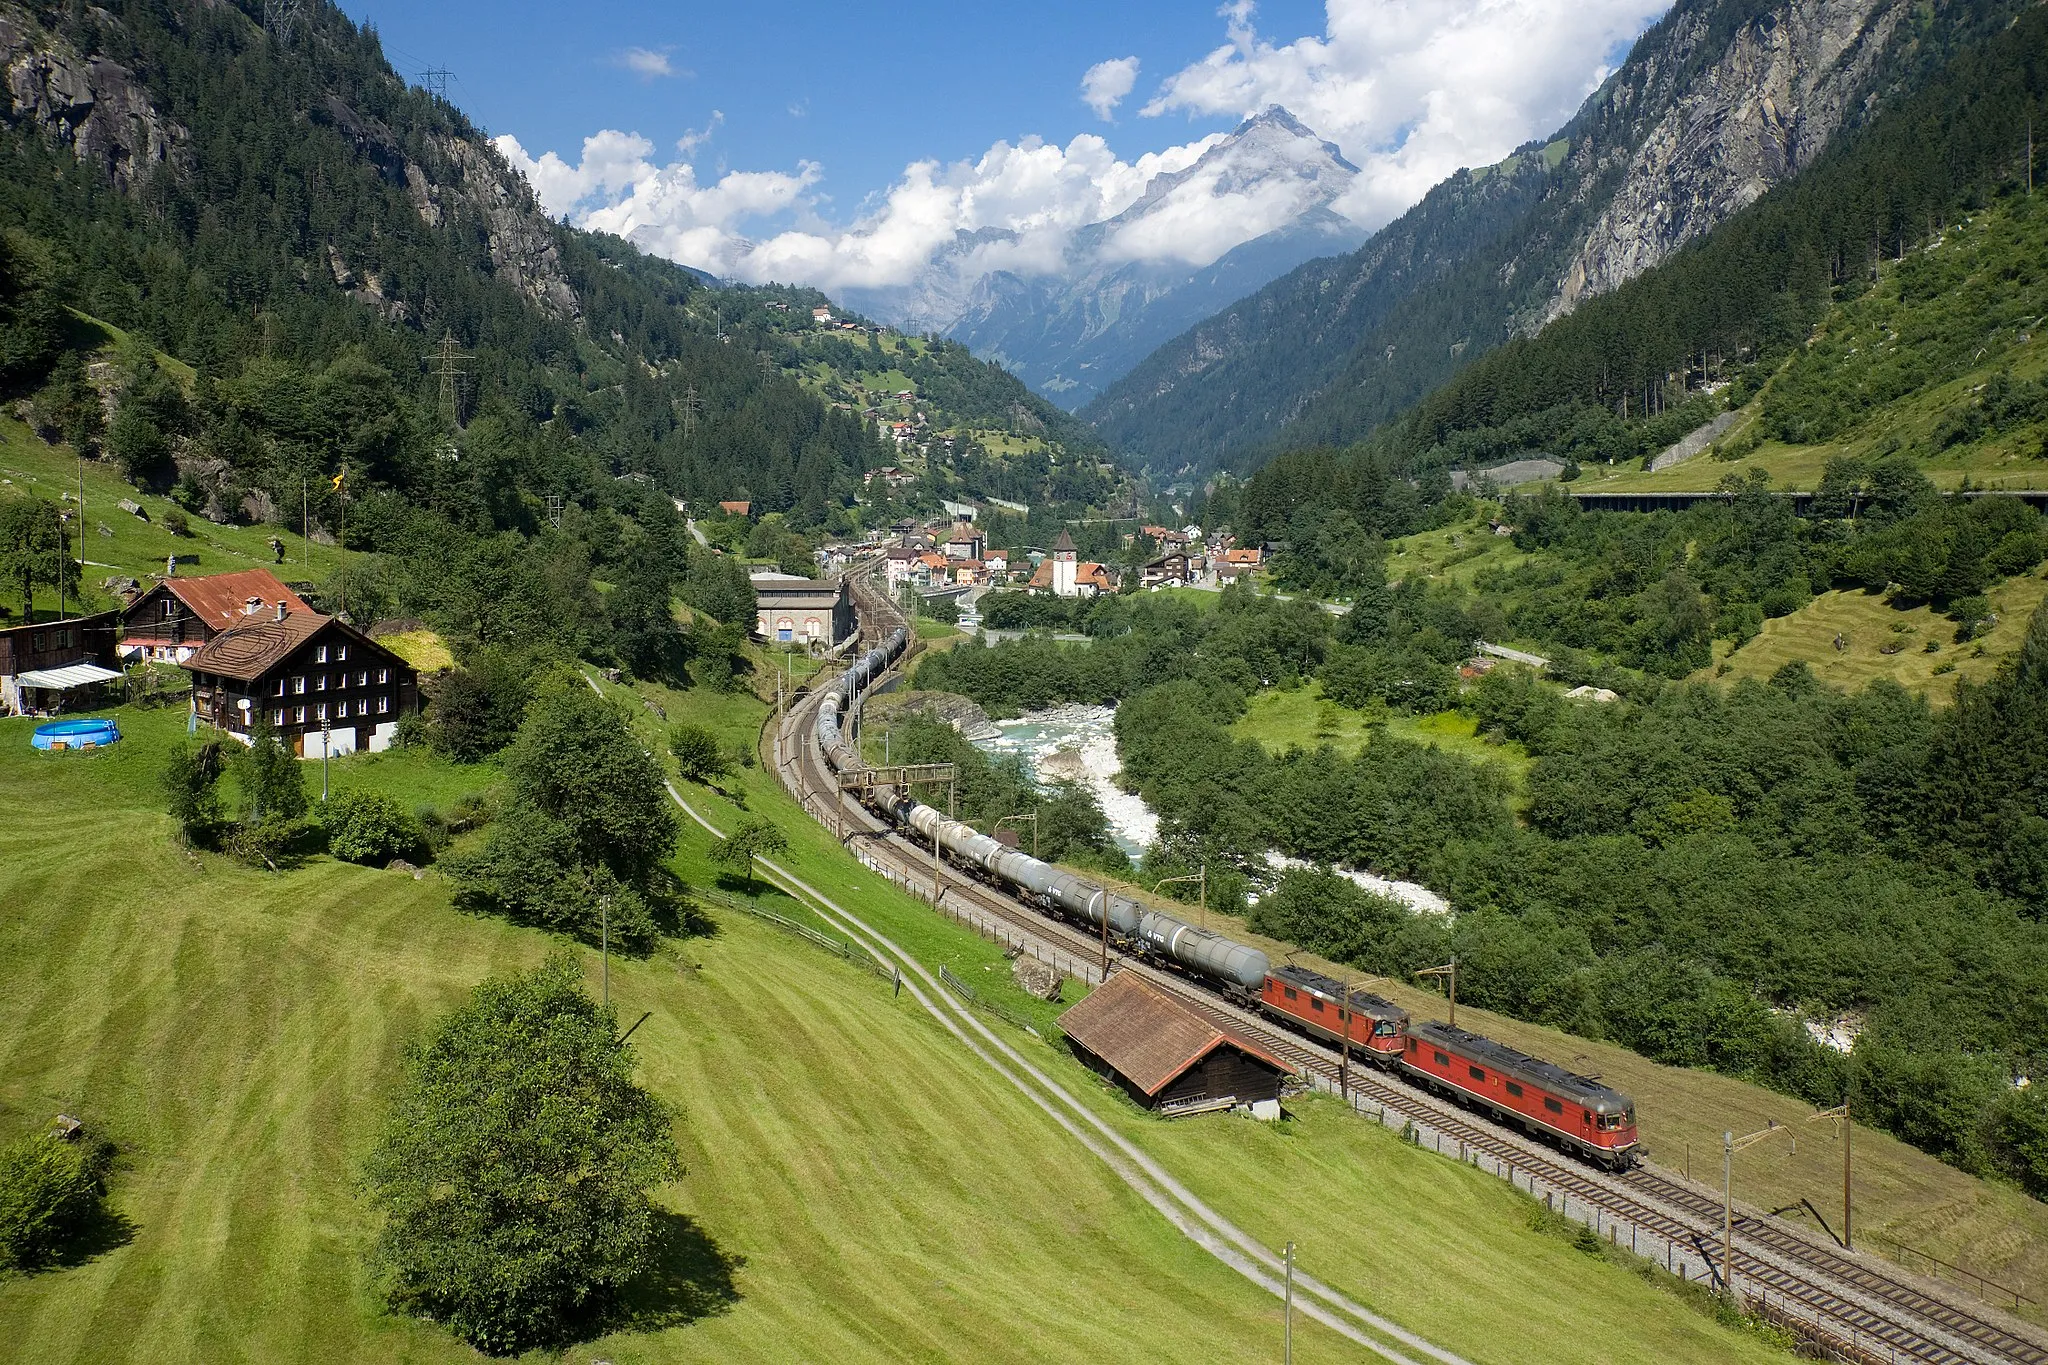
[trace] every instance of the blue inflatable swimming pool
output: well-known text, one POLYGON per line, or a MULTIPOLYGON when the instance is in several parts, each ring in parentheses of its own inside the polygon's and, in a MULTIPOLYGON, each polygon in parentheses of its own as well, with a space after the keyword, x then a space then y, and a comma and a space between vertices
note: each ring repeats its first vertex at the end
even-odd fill
POLYGON ((121 735, 114 721, 105 718, 84 717, 49 722, 37 727, 32 736, 34 748, 46 750, 68 750, 109 745, 119 740, 121 735))

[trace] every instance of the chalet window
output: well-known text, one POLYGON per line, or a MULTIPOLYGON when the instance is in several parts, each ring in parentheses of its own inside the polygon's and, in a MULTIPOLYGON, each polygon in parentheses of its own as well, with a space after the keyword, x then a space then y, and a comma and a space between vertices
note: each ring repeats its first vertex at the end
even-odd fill
POLYGON ((1468 1074, 1470 1078, 1476 1081, 1483 1082, 1487 1079, 1487 1075, 1483 1068, 1475 1066, 1468 1066, 1468 1074))
POLYGON ((295 675, 291 680, 291 692, 296 695, 302 695, 306 691, 304 675, 295 675))
POLYGON ((281 674, 277 679, 275 685, 273 695, 281 696, 285 695, 286 689, 285 680, 281 674))
POLYGON ((317 704, 316 711, 316 719, 323 722, 329 719, 328 703, 323 702, 317 704))
POLYGON ((286 709, 281 707, 273 710, 272 717, 272 721, 273 725, 281 726, 285 723, 286 715, 286 709))
POLYGON ((323 673, 316 676, 316 690, 321 691, 327 690, 328 684, 328 675, 323 673))
POLYGON ((388 669, 379 667, 376 671, 376 682, 380 685, 384 685, 389 681, 388 676, 388 669))
POLYGON ((1450 1061, 1449 1057, 1444 1053, 1440 1051, 1436 1051, 1433 1053, 1436 1064, 1443 1066, 1448 1066, 1450 1061))
POLYGON ((294 708, 295 717, 294 723, 301 724, 305 723, 307 716, 306 706, 301 705, 294 708))
POLYGON ((1543 1102, 1544 1108, 1551 1113, 1562 1115, 1563 1108, 1560 1102, 1555 1099, 1546 1097, 1543 1102))
POLYGON ((328 661, 328 647, 324 645, 316 646, 315 652, 314 661, 320 663, 324 663, 328 661))
POLYGON ((1510 1081, 1506 1081, 1505 1087, 1508 1094, 1513 1097, 1522 1097, 1524 1092, 1520 1084, 1510 1081))
POLYGON ((367 670, 358 670, 356 674, 355 680, 357 687, 366 686, 368 682, 368 677, 367 670))
POLYGON ((162 617, 167 619, 175 617, 178 613, 176 599, 167 598, 160 603, 162 617))
POLYGON ((38 632, 33 635, 32 644, 32 650, 41 651, 46 647, 45 640, 45 633, 38 632))
POLYGON ((389 708, 390 700, 388 696, 379 696, 377 699, 377 711, 380 715, 388 712, 389 708))
POLYGON ((345 661, 348 656, 348 646, 344 643, 336 646, 336 650, 335 657, 337 661, 345 661))

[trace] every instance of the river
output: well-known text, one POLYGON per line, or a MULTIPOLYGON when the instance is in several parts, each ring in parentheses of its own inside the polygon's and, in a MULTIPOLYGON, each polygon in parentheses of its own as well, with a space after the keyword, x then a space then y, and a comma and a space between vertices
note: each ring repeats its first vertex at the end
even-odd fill
POLYGON ((1158 837, 1158 817, 1139 796, 1122 791, 1115 782, 1120 769, 1113 728, 1114 707, 1067 704, 995 722, 1001 733, 992 739, 976 741, 978 747, 992 753, 1021 755, 1032 774, 1046 785, 1065 780, 1077 781, 1097 799, 1106 814, 1112 839, 1135 860, 1158 837))

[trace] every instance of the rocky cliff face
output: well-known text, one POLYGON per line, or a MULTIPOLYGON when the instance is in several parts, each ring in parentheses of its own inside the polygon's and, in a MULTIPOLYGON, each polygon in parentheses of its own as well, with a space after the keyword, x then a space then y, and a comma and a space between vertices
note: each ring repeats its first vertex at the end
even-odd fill
MULTIPOLYGON (((0 117, 13 126, 29 125, 99 168, 118 189, 134 190, 159 166, 181 176, 191 171, 188 130, 162 112, 164 104, 134 72, 102 55, 77 52, 20 6, 0 3, 0 71, 4 71, 8 98, 0 117)), ((436 230, 455 216, 473 216, 485 226, 493 272, 542 310, 559 319, 576 321, 581 307, 563 269, 552 228, 527 185, 485 141, 428 133, 422 156, 410 156, 393 130, 330 93, 304 115, 341 135, 387 181, 404 187, 423 224, 436 230)), ((417 322, 409 306, 387 298, 376 268, 345 260, 335 244, 327 244, 321 259, 305 263, 307 271, 329 271, 340 288, 395 323, 417 322)), ((118 18, 97 9, 93 16, 103 27, 119 26, 118 18)), ((251 24, 251 41, 269 41, 251 24)))
POLYGON ((1931 9, 1908 0, 1681 0, 1637 42, 1628 59, 1554 138, 1524 147, 1498 166, 1456 173, 1348 258, 1311 262, 1194 326, 1147 357, 1082 411, 1109 441, 1159 467, 1252 465, 1276 447, 1357 441, 1509 335, 1529 332, 1650 268, 1812 164, 1839 132, 1911 80, 1920 52, 1941 33, 2004 22, 2019 0, 1959 0, 1931 9))
POLYGON ((141 82, 126 67, 102 57, 83 56, 47 39, 24 12, 0 7, 0 69, 4 69, 9 105, 6 117, 10 123, 30 122, 47 136, 70 147, 80 160, 97 165, 115 185, 128 190, 159 166, 179 163, 188 131, 158 114, 141 82))
MULTIPOLYGON (((1624 180, 1589 229, 1561 279, 1543 320, 1559 316, 1586 297, 1614 289, 1810 165, 1853 109, 1895 30, 1905 7, 1885 0, 1803 0, 1760 15, 1743 25, 1706 72, 1662 93, 1664 107, 1637 146, 1612 148, 1607 155, 1625 167, 1624 180)), ((1661 85, 1659 68, 1678 68, 1713 37, 1706 16, 1691 13, 1679 24, 1669 56, 1652 65, 1650 86, 1661 85)))

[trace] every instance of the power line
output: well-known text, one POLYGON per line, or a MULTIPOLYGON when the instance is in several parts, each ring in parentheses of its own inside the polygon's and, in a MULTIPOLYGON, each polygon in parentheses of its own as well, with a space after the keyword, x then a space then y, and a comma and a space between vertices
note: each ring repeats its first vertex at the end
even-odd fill
POLYGON ((265 0, 263 26, 280 46, 289 46, 304 9, 304 0, 265 0))
POLYGON ((447 97, 447 83, 452 73, 447 68, 430 66, 420 73, 423 88, 431 95, 445 101, 447 97))
POLYGON ((466 376, 462 363, 474 358, 473 354, 460 352, 451 330, 445 333, 439 345, 435 372, 439 380, 439 407, 444 426, 450 430, 460 429, 461 421, 461 408, 460 403, 462 383, 466 376))

